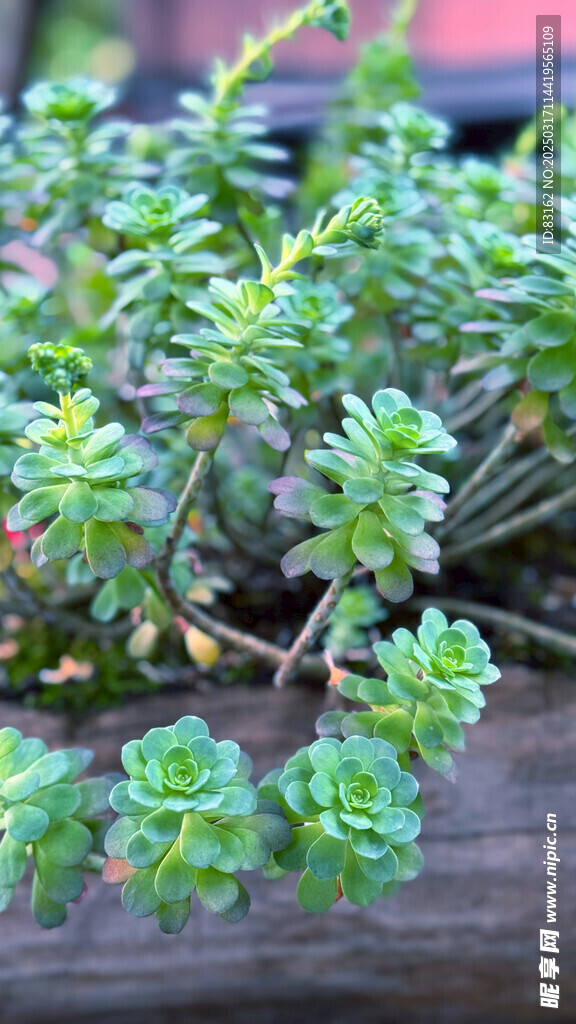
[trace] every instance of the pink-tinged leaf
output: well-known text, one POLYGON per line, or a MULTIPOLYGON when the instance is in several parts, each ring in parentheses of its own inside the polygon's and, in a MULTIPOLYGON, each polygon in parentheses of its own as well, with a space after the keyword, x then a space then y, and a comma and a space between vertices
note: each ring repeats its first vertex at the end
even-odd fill
POLYGON ((128 525, 121 523, 114 523, 109 526, 124 548, 127 563, 134 568, 140 569, 149 564, 154 558, 154 551, 146 539, 136 529, 131 529, 128 525))
POLYGON ((140 386, 137 391, 138 397, 149 397, 162 396, 180 391, 181 385, 178 381, 166 382, 150 383, 140 386))
POLYGON ((112 884, 119 884, 125 882, 138 870, 127 862, 129 861, 123 859, 107 858, 103 865, 102 874, 102 879, 105 883, 112 884))
POLYGON ((289 433, 272 417, 269 417, 265 422, 258 427, 258 431, 266 443, 272 448, 277 451, 283 452, 290 448, 291 441, 289 433))
POLYGON ((157 412, 145 418, 142 424, 142 429, 145 434, 151 434, 162 430, 179 426, 187 419, 180 411, 167 411, 165 412, 157 412))
POLYGON ((521 299, 526 299, 526 296, 521 293, 519 293, 491 288, 482 289, 475 292, 476 297, 493 301, 508 303, 518 302, 521 299))
POLYGON ((489 368, 499 364, 502 360, 501 355, 496 353, 486 353, 470 357, 465 357, 459 360, 450 370, 451 375, 455 376, 489 368))
POLYGON ((223 390, 212 383, 204 383, 195 385, 182 391, 178 396, 177 405, 180 412, 192 417, 202 417, 211 415, 217 412, 223 399, 223 390))
POLYGON ((133 503, 130 515, 135 522, 147 525, 161 525, 176 508, 176 500, 169 492, 162 489, 154 489, 141 486, 134 488, 128 488, 126 493, 132 498, 133 503))
POLYGON ((123 437, 119 442, 117 449, 119 453, 128 448, 140 457, 142 464, 141 472, 149 471, 157 466, 158 462, 158 458, 147 439, 137 434, 130 434, 123 437))
POLYGON ((288 552, 283 558, 281 562, 281 567, 282 571, 287 578, 291 578, 302 575, 308 571, 310 567, 310 557, 319 543, 322 537, 314 537, 297 545, 288 552))
POLYGON ((295 476, 288 476, 275 479, 268 485, 268 489, 275 495, 274 508, 289 517, 300 518, 308 518, 309 508, 313 501, 324 496, 326 492, 321 488, 295 476))
POLYGON ((470 332, 479 333, 499 333, 503 328, 507 328, 508 325, 500 321, 490 320, 481 320, 479 321, 470 321, 462 324, 459 328, 460 332, 466 333, 470 332))

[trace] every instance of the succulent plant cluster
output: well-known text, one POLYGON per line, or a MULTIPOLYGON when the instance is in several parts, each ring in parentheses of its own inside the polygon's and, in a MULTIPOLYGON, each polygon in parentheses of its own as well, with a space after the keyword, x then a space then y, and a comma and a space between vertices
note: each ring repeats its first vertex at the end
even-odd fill
MULTIPOLYGON (((122 199, 107 204, 102 223, 118 234, 133 239, 132 245, 109 262, 106 271, 109 276, 122 282, 114 301, 101 321, 101 326, 107 328, 113 324, 121 313, 128 314, 127 333, 132 342, 153 343, 163 343, 190 318, 183 303, 194 295, 194 282, 199 274, 204 276, 222 271, 225 264, 215 252, 193 252, 222 229, 218 221, 196 216, 206 205, 209 197, 204 193, 191 195, 177 185, 165 185, 155 188, 132 182, 125 190, 122 199), (134 246, 142 241, 144 248, 134 246)), ((132 363, 141 363, 142 357, 136 359, 133 354, 132 363)))
POLYGON ((19 134, 16 161, 12 170, 12 176, 19 190, 33 171, 38 170, 27 214, 40 223, 33 240, 40 246, 58 237, 62 232, 71 230, 101 211, 104 202, 121 191, 128 175, 134 176, 134 162, 112 144, 128 134, 129 127, 126 123, 110 121, 94 123, 96 117, 115 103, 116 91, 101 83, 85 78, 75 78, 63 83, 39 82, 24 93, 22 99, 29 118, 19 134))
POLYGON ((365 906, 390 890, 391 883, 408 880, 418 874, 422 864, 421 853, 412 841, 419 835, 421 806, 418 796, 418 785, 412 774, 400 769, 395 748, 383 739, 352 736, 342 742, 333 738, 323 738, 300 750, 288 761, 284 769, 272 773, 263 780, 259 789, 263 796, 281 800, 293 825, 292 844, 274 854, 274 863, 283 870, 294 871, 305 869, 298 886, 298 899, 304 909, 314 912, 325 912, 341 894, 351 903, 365 906))
POLYGON ((41 82, 28 89, 23 95, 23 101, 28 111, 43 121, 57 127, 83 125, 105 109, 111 106, 115 99, 115 91, 102 83, 78 77, 66 82, 41 82))
POLYGON ((250 903, 247 891, 235 875, 237 871, 263 867, 272 853, 290 842, 290 829, 278 805, 258 802, 255 788, 248 780, 252 762, 233 741, 214 742, 204 720, 189 715, 170 727, 151 729, 141 741, 132 741, 123 748, 122 761, 130 779, 115 786, 110 799, 113 808, 121 815, 106 835, 106 851, 112 859, 105 872, 105 880, 125 882, 121 898, 125 909, 138 918, 155 914, 162 930, 172 934, 181 931, 190 915, 190 896, 195 890, 203 907, 229 921, 239 921, 248 911, 250 903))
POLYGON ((190 358, 167 359, 161 366, 169 382, 145 385, 139 390, 142 396, 176 395, 177 410, 153 414, 144 421, 143 429, 149 433, 192 420, 187 430, 187 443, 196 450, 210 451, 216 448, 223 435, 230 415, 249 425, 256 426, 264 440, 273 448, 282 451, 289 447, 290 437, 277 420, 278 408, 284 405, 297 408, 307 401, 291 386, 286 353, 302 347, 298 327, 286 321, 275 298, 287 294, 286 282, 299 278, 293 266, 313 254, 338 255, 349 247, 373 248, 379 244, 382 230, 382 216, 377 204, 371 199, 361 198, 338 211, 326 224, 322 214, 311 232, 303 230, 295 237, 284 235, 281 263, 274 269, 263 248, 257 247, 262 266, 261 282, 244 280, 234 284, 223 278, 211 279, 209 289, 210 303, 188 302, 189 308, 215 325, 194 335, 177 335, 171 340, 190 349, 190 358))
POLYGON ((258 207, 258 197, 266 196, 270 183, 269 172, 277 162, 287 159, 285 150, 262 139, 268 133, 264 121, 268 112, 266 106, 241 103, 244 87, 249 81, 266 79, 272 69, 272 49, 278 43, 291 38, 305 26, 323 28, 341 40, 346 39, 350 22, 350 12, 344 0, 311 0, 299 10, 294 11, 283 24, 274 26, 264 39, 257 40, 247 33, 244 37, 241 53, 236 64, 230 68, 218 60, 212 78, 213 92, 207 97, 197 93, 185 92, 178 99, 187 116, 175 118, 170 126, 177 132, 178 142, 167 156, 166 169, 169 176, 184 180, 188 188, 205 192, 209 195, 219 216, 230 219, 238 208, 258 207))
POLYGON ((109 807, 108 798, 112 783, 104 778, 94 778, 79 782, 75 781, 92 760, 93 752, 83 749, 60 750, 49 753, 44 742, 36 738, 23 739, 19 730, 7 727, 0 730, 0 903, 0 913, 10 905, 16 887, 25 874, 29 858, 34 863, 32 910, 37 923, 46 928, 58 927, 66 918, 66 904, 78 900, 85 889, 83 873, 90 853, 100 851, 108 822, 98 819, 109 807))
MULTIPOLYGON (((357 116, 334 128, 340 141, 305 184, 303 222, 311 229, 283 233, 292 215, 281 204, 293 184, 271 175, 287 154, 266 140, 265 110, 241 102, 247 82, 267 78, 273 47, 306 26, 324 28, 342 40, 349 31, 346 0, 308 0, 260 40, 245 36, 238 62, 216 65, 209 96, 184 93, 184 115, 160 129, 95 120, 115 102, 110 88, 81 79, 27 90, 24 121, 12 127, 0 117, 0 241, 2 242, 0 366, 13 372, 0 411, 0 471, 23 493, 0 536, 8 586, 24 616, 61 622, 49 606, 52 589, 72 588, 95 636, 127 636, 124 650, 139 672, 154 681, 172 677, 184 652, 200 665, 216 665, 225 646, 277 669, 274 684, 284 686, 328 625, 323 641, 340 695, 365 706, 360 710, 328 711, 316 724, 320 740, 302 748, 256 790, 250 781, 251 761, 232 740, 215 742, 203 720, 193 715, 127 743, 121 755, 127 779, 75 781, 89 762, 90 751, 49 751, 42 741, 0 729, 0 912, 33 861, 33 914, 47 928, 63 923, 67 904, 82 896, 84 869, 122 884, 122 904, 134 917, 154 916, 165 933, 181 932, 195 892, 201 906, 231 923, 243 919, 251 904, 239 872, 260 869, 270 878, 299 872, 298 899, 311 912, 327 911, 341 897, 360 907, 390 893, 423 865, 416 841, 424 809, 410 763, 417 756, 449 778, 454 774, 451 752, 464 747, 463 725, 477 721, 484 703, 482 688, 499 678, 475 625, 428 608, 416 633, 397 628, 390 641, 374 642, 376 626, 389 615, 379 596, 400 603, 413 593, 412 570, 438 572, 440 548, 427 526, 443 520, 448 482, 436 472, 456 443, 435 412, 419 410, 403 390, 431 395, 451 432, 480 421, 487 404, 481 387, 500 391, 487 424, 505 427, 492 449, 492 434, 468 447, 487 454, 456 496, 441 537, 448 537, 447 566, 464 539, 487 547, 474 516, 497 497, 489 513, 496 520, 513 482, 530 474, 543 452, 527 454, 519 476, 506 447, 519 446, 525 433, 540 426, 548 449, 567 463, 574 455, 561 417, 576 418, 575 248, 572 238, 559 256, 533 255, 520 227, 534 217, 520 182, 478 159, 460 160, 444 152, 448 126, 405 101, 416 93, 404 34, 415 0, 401 0, 381 47, 375 45, 349 87, 348 101, 371 92, 357 116), (311 572, 330 585, 287 650, 230 625, 208 607, 218 592, 233 592, 244 566, 277 563, 267 480, 297 464, 304 447, 310 477, 282 476, 270 485, 276 510, 318 529, 316 535, 294 533, 281 567, 289 578, 311 572), (94 426, 100 403, 83 381, 117 391, 127 431, 140 429, 142 397, 153 401, 141 429, 148 435, 168 427, 160 465, 147 440, 127 433, 117 421, 94 426), (52 262, 54 285, 44 285, 9 260, 10 242, 31 244, 52 262), (43 397, 36 378, 29 386, 28 349, 33 368, 58 399, 24 404, 29 394, 43 397), (362 660, 373 677, 336 669, 330 656, 362 660), (237 425, 255 426, 265 442, 261 465, 254 465, 251 434, 237 425), (375 575, 368 586, 349 584, 357 563, 375 575), (214 510, 206 515, 201 487, 210 472, 214 510), (26 561, 22 531, 33 530, 32 567, 26 561), (187 477, 177 502, 162 486, 187 477), (181 358, 167 358, 169 338, 186 350, 181 358), (340 430, 336 401, 343 392, 346 415, 340 430), (376 380, 400 385, 377 391, 367 405, 376 380), (216 559, 234 548, 230 571, 216 559), (111 806, 118 813, 112 826, 100 817, 111 806), (317 450, 320 423, 326 448, 317 450)), ((81 678, 74 643, 42 683, 81 678)), ((574 491, 555 492, 555 508, 574 506, 574 491)), ((222 658, 217 671, 243 672, 241 660, 222 658)), ((0 498, 2 514, 13 500, 8 481, 0 498)), ((67 630, 79 620, 77 610, 63 611, 67 630)), ((563 203, 563 217, 576 219, 576 204, 563 203)), ((99 700, 102 677, 88 664, 99 700)))
POLYGON ((338 689, 345 697, 370 705, 371 711, 351 712, 328 712, 317 722, 320 734, 378 736, 392 743, 400 756, 410 749, 420 754, 431 767, 445 775, 453 775, 453 760, 448 749, 463 750, 465 743, 465 735, 460 723, 472 724, 478 721, 485 699, 481 688, 500 679, 500 672, 490 661, 490 649, 473 624, 460 618, 450 625, 443 612, 429 607, 423 614, 416 636, 403 627, 392 633, 392 642, 384 641, 374 644, 374 650, 380 664, 387 674, 386 680, 347 674, 338 682, 338 689))
POLYGON ((284 317, 296 327, 297 337, 301 347, 285 352, 293 367, 288 371, 292 384, 308 401, 317 399, 321 396, 334 393, 340 386, 338 367, 351 353, 350 341, 339 334, 339 330, 354 315, 354 307, 343 300, 342 294, 333 282, 316 283, 305 280, 293 282, 289 293, 277 300, 284 317))
POLYGON ((45 345, 34 347, 33 360, 49 385, 64 390, 60 408, 44 402, 35 403, 35 409, 44 417, 34 420, 26 429, 27 436, 40 450, 22 455, 13 467, 12 482, 26 494, 9 512, 8 525, 10 530, 25 530, 58 514, 33 545, 31 555, 37 567, 50 560, 69 558, 84 549, 92 573, 107 580, 117 575, 125 565, 141 569, 154 558, 153 549, 143 535, 142 526, 163 524, 175 507, 175 501, 168 492, 139 485, 131 486, 130 481, 156 465, 157 459, 147 440, 136 435, 126 435, 121 423, 110 423, 101 428, 94 428, 93 418, 100 404, 88 388, 81 388, 72 394, 65 394, 90 367, 81 350, 45 345))
MULTIPOLYGON (((524 382, 524 393, 514 410, 513 417, 519 428, 528 431, 540 426, 550 451, 561 462, 572 462, 575 456, 573 445, 563 425, 563 419, 576 420, 576 312, 573 283, 576 272, 576 240, 569 236, 560 256, 547 256, 536 252, 526 243, 527 262, 536 264, 532 274, 529 267, 521 267, 521 276, 508 276, 491 287, 479 289, 476 294, 482 303, 478 318, 461 323, 460 330, 465 336, 482 336, 490 346, 486 352, 469 357, 465 354, 455 372, 468 372, 470 367, 483 372, 485 388, 492 389, 524 382)), ((572 214, 576 216, 576 204, 572 204, 572 214)), ((573 222, 570 229, 573 236, 576 230, 573 222)))
POLYGON ((403 601, 411 595, 413 586, 409 567, 429 572, 438 572, 438 543, 425 532, 426 521, 441 521, 445 504, 438 496, 450 489, 446 480, 414 463, 415 457, 446 452, 456 444, 435 413, 417 411, 404 393, 393 388, 376 392, 372 400, 372 411, 357 396, 345 395, 342 400, 350 416, 342 422, 346 437, 328 433, 323 438, 333 451, 317 450, 306 452, 307 464, 340 486, 342 493, 328 494, 320 487, 298 477, 282 477, 269 486, 276 497, 275 508, 285 515, 305 519, 327 531, 300 543, 283 557, 282 568, 287 576, 297 576, 311 570, 321 579, 334 579, 348 574, 357 562, 374 571, 379 591, 391 601, 403 601))

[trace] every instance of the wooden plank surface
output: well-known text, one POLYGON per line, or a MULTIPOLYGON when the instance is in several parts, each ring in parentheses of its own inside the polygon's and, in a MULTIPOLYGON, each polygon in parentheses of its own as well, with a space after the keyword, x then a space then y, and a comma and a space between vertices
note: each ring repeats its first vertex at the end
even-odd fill
MULTIPOLYGON (((271 884, 255 874, 246 876, 253 900, 249 917, 235 927, 196 909, 181 937, 162 936, 153 919, 136 920, 121 910, 118 887, 108 887, 93 878, 86 900, 70 909, 67 925, 53 932, 43 932, 31 923, 26 884, 0 922, 0 1017, 4 1024, 103 1024, 162 1024, 175 1021, 238 1024, 287 1024, 321 1015, 328 1024, 517 1024, 573 1020, 576 991, 576 724, 576 681, 511 667, 488 694, 488 706, 479 725, 468 730, 468 751, 459 757, 459 781, 452 786, 421 765, 418 772, 428 812, 423 828, 424 872, 391 899, 363 909, 339 903, 328 915, 316 918, 299 909, 294 899, 295 875, 271 884), (542 863, 546 813, 558 814, 560 929, 560 1008, 553 1011, 539 1008, 539 929, 545 925, 545 870, 542 863)), ((120 744, 190 712, 206 717, 216 738, 233 737, 254 757, 256 779, 313 736, 313 721, 326 700, 320 692, 235 689, 143 699, 122 710, 95 715, 69 735, 59 717, 0 704, 0 722, 43 737, 52 746, 75 743, 93 746, 98 770, 118 769, 120 744)))

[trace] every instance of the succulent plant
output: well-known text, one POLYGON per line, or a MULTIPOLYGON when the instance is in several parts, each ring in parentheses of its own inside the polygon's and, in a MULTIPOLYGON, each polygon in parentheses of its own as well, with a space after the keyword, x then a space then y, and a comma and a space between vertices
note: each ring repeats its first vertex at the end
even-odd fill
POLYGON ((74 230, 101 213, 106 200, 117 196, 128 179, 138 175, 140 168, 122 146, 114 145, 117 139, 128 134, 129 125, 106 118, 100 123, 94 123, 95 117, 115 102, 115 91, 102 83, 76 78, 64 83, 39 83, 23 93, 23 101, 29 116, 18 130, 18 161, 13 170, 15 191, 21 192, 23 185, 27 193, 27 205, 23 213, 39 225, 33 236, 35 245, 42 248, 63 232, 74 230), (31 191, 26 185, 29 174, 34 174, 34 186, 31 191))
POLYGON ((92 361, 81 349, 62 344, 56 345, 49 343, 36 343, 29 348, 28 353, 33 369, 39 374, 46 385, 61 394, 67 394, 75 390, 76 386, 92 369, 92 361))
POLYGON ((350 12, 346 0, 313 0, 308 9, 308 24, 312 27, 324 28, 333 34, 338 40, 343 41, 347 38, 350 25, 350 12))
POLYGON ((321 395, 333 393, 338 387, 337 367, 350 353, 350 341, 337 333, 339 328, 352 317, 355 308, 343 300, 342 294, 333 282, 314 283, 305 280, 293 282, 289 293, 279 298, 278 304, 285 318, 294 324, 296 336, 301 347, 286 351, 287 360, 295 367, 288 370, 293 385, 309 400, 313 395, 316 400, 321 395))
MULTIPOLYGON (((144 247, 127 248, 107 264, 106 273, 120 282, 117 294, 109 309, 99 323, 104 328, 112 327, 121 313, 128 314, 127 331, 130 341, 138 343, 149 341, 160 345, 192 320, 183 303, 195 294, 194 281, 200 275, 205 278, 211 274, 224 272, 225 263, 215 252, 205 249, 205 240, 222 230, 219 222, 198 216, 209 200, 206 194, 190 195, 178 186, 168 185, 155 189, 133 182, 125 191, 122 200, 108 203, 102 221, 114 231, 143 241, 144 247)), ((132 363, 141 362, 143 353, 137 358, 133 344, 130 352, 132 363)))
POLYGON ((113 783, 105 778, 94 778, 81 782, 74 781, 92 760, 92 752, 83 748, 49 752, 44 742, 37 738, 24 739, 18 730, 7 727, 0 730, 0 901, 0 913, 9 906, 18 883, 24 876, 29 858, 34 862, 34 877, 32 895, 32 910, 37 923, 46 928, 58 927, 66 918, 66 904, 78 900, 84 891, 83 868, 90 853, 100 851, 107 822, 95 820, 108 809, 108 796, 113 783))
POLYGON ((210 279, 210 303, 188 302, 188 307, 214 324, 213 328, 203 329, 197 334, 178 334, 171 340, 190 349, 190 358, 168 359, 161 366, 169 382, 145 385, 139 390, 142 396, 176 395, 177 410, 153 414, 144 421, 143 430, 149 433, 192 420, 187 430, 187 442, 196 450, 210 451, 218 447, 230 415, 258 428, 262 437, 273 449, 285 451, 291 439, 277 419, 277 408, 283 404, 296 409, 307 402, 290 384, 288 351, 300 347, 299 325, 287 320, 275 300, 287 292, 286 283, 299 278, 293 266, 314 254, 335 255, 357 246, 368 248, 379 246, 382 229, 382 215, 375 200, 362 197, 339 211, 326 223, 322 213, 311 232, 303 230, 295 238, 288 234, 283 236, 281 261, 275 269, 263 249, 256 247, 262 266, 261 281, 242 280, 235 284, 223 278, 210 279))
POLYGON ((444 502, 437 496, 449 490, 449 485, 442 477, 424 470, 412 460, 417 456, 449 451, 457 442, 445 430, 437 414, 416 411, 404 393, 395 389, 377 391, 372 400, 373 413, 356 395, 345 395, 341 401, 351 416, 342 422, 346 437, 328 433, 323 438, 335 451, 316 450, 305 453, 308 464, 341 487, 343 493, 328 494, 320 487, 297 477, 278 478, 269 487, 276 496, 274 507, 285 515, 306 519, 327 532, 300 543, 283 557, 282 568, 287 576, 297 576, 311 570, 321 579, 335 579, 346 575, 358 561, 374 571, 379 591, 391 601, 403 601, 412 594, 413 584, 408 566, 437 573, 439 548, 435 540, 424 532, 426 520, 439 522, 443 517, 444 502))
POLYGON ((278 805, 257 802, 256 790, 248 780, 252 763, 233 741, 214 742, 203 719, 188 715, 169 727, 151 729, 141 741, 134 740, 124 746, 121 759, 130 779, 115 786, 109 801, 120 816, 106 836, 106 851, 112 859, 105 871, 106 881, 125 881, 122 897, 124 908, 138 918, 156 914, 161 930, 174 933, 182 930, 190 914, 190 896, 196 890, 203 907, 229 921, 238 921, 249 911, 249 898, 244 886, 235 878, 235 872, 264 866, 272 853, 290 842, 290 829, 278 805))
POLYGON ((323 738, 300 750, 287 762, 284 771, 275 771, 264 779, 258 792, 271 799, 277 791, 289 810, 289 819, 294 825, 291 845, 273 855, 275 863, 284 870, 305 870, 298 885, 298 900, 304 908, 315 913, 327 910, 341 893, 349 902, 367 906, 389 889, 389 883, 413 879, 422 866, 422 856, 413 841, 420 832, 421 803, 418 797, 418 784, 412 775, 400 769, 395 748, 383 739, 352 736, 342 742, 333 738, 323 738))
MULTIPOLYGON (((100 405, 87 387, 72 394, 62 394, 60 408, 44 402, 36 403, 34 407, 44 418, 34 420, 26 429, 27 437, 40 446, 38 451, 22 455, 13 467, 12 482, 26 494, 9 512, 8 525, 10 530, 26 530, 57 513, 57 517, 34 543, 31 554, 37 567, 49 560, 69 558, 84 548, 90 567, 96 576, 107 579, 116 576, 126 564, 141 569, 153 559, 154 551, 143 535, 142 525, 159 525, 167 520, 176 503, 168 492, 141 486, 130 486, 130 479, 156 466, 157 458, 146 439, 135 435, 126 435, 121 423, 113 423, 95 429, 92 418, 100 405)), ((45 379, 59 386, 73 387, 78 372, 87 373, 81 350, 36 346, 33 356, 45 379)))
MULTIPOLYGON (((114 231, 158 241, 163 241, 172 235, 178 226, 180 235, 184 234, 190 217, 194 216, 207 202, 208 196, 201 194, 192 196, 183 189, 175 185, 165 185, 155 189, 139 183, 131 183, 125 190, 123 200, 113 201, 108 204, 102 221, 114 231)), ((213 225, 208 222, 200 222, 216 230, 220 225, 213 225)), ((213 233, 212 229, 205 233, 213 233)))
POLYGON ((115 91, 102 83, 88 79, 78 77, 64 83, 41 82, 33 86, 24 93, 22 98, 25 106, 30 113, 51 123, 66 125, 83 124, 108 107, 115 101, 115 91))
POLYGON ((486 701, 480 687, 496 682, 501 673, 490 661, 490 650, 474 625, 460 618, 450 625, 444 614, 430 607, 424 612, 416 636, 403 627, 392 633, 392 642, 383 641, 374 644, 374 650, 387 675, 386 681, 352 674, 344 676, 337 686, 345 697, 371 705, 371 712, 348 713, 329 712, 319 720, 319 732, 339 731, 345 735, 358 734, 381 737, 394 745, 399 754, 411 749, 419 753, 429 765, 444 774, 453 775, 453 761, 447 748, 462 750, 466 742, 460 722, 475 724, 486 701))
POLYGON ((146 396, 172 393, 177 395, 177 412, 153 414, 144 421, 143 428, 147 433, 188 422, 187 441, 195 450, 210 450, 216 447, 223 435, 228 417, 234 415, 243 422, 257 427, 264 440, 273 448, 284 450, 289 444, 289 436, 276 419, 278 405, 285 404, 297 407, 305 401, 290 385, 289 377, 281 368, 282 349, 299 345, 279 317, 279 308, 271 302, 275 295, 269 287, 255 282, 246 282, 236 285, 222 279, 212 279, 209 286, 211 305, 194 304, 194 309, 215 323, 217 329, 203 330, 197 335, 177 335, 171 340, 191 350, 190 357, 165 360, 161 367, 169 382, 142 386, 140 394, 146 396))
MULTIPOLYGON (((483 372, 485 389, 490 390, 523 382, 524 393, 513 412, 513 419, 519 429, 527 431, 541 426, 545 441, 552 455, 561 462, 572 462, 575 456, 574 446, 564 427, 565 418, 576 420, 576 314, 573 283, 576 272, 576 239, 569 236, 563 244, 561 257, 533 252, 533 239, 524 239, 529 261, 537 264, 531 274, 525 266, 513 267, 518 276, 496 281, 497 287, 480 288, 475 295, 482 300, 481 319, 468 320, 459 326, 464 338, 483 336, 487 350, 469 356, 465 353, 454 369, 454 373, 483 372)), ((570 216, 576 217, 576 205, 566 200, 570 216)), ((569 229, 573 237, 576 233, 574 219, 569 229)))

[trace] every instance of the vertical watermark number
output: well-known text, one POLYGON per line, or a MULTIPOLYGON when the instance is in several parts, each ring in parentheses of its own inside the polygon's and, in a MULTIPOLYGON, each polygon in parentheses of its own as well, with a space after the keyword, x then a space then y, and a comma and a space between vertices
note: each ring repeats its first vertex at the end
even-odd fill
POLYGON ((536 20, 536 234, 537 252, 557 255, 561 250, 560 233, 561 158, 561 15, 537 15, 536 20))
MULTIPOLYGON (((555 981, 561 970, 557 963, 559 931, 547 928, 540 930, 540 950, 542 954, 539 967, 540 977, 540 1007, 558 1009, 560 994, 560 985, 555 981)), ((546 896, 545 901, 547 926, 557 924, 557 877, 559 864, 557 822, 555 812, 546 815, 546 840, 543 846, 545 853, 544 865, 546 869, 546 896)))

